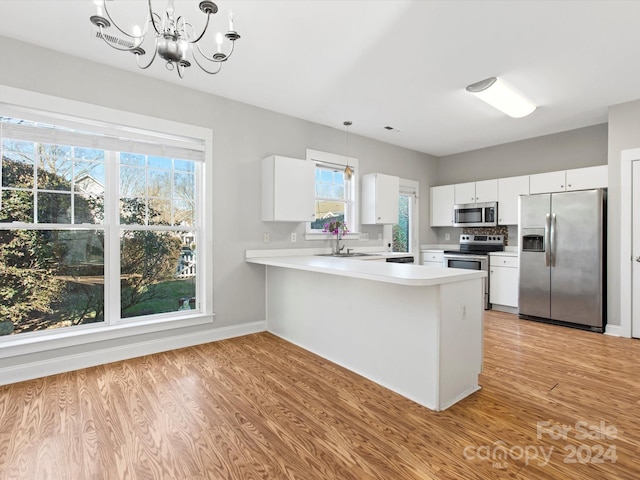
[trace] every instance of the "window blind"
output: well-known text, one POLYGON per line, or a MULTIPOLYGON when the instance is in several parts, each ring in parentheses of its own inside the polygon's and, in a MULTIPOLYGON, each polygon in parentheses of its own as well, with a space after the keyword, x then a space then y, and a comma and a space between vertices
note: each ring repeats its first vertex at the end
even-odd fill
POLYGON ((205 155, 204 141, 199 140, 114 125, 102 124, 95 122, 84 124, 81 119, 62 118, 34 112, 18 111, 0 103, 0 136, 3 138, 44 143, 82 147, 182 159, 203 162, 205 155))

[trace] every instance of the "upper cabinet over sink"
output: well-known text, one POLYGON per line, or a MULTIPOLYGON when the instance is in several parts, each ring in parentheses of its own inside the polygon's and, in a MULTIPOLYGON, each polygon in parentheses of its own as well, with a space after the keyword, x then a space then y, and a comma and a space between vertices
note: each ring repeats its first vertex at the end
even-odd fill
POLYGON ((397 224, 399 215, 399 177, 377 173, 362 175, 361 190, 362 188, 362 224, 397 224))
POLYGON ((297 222, 308 222, 314 220, 315 216, 315 162, 280 156, 271 156, 262 160, 262 221, 297 222))
POLYGON ((481 203, 498 201, 498 187, 497 180, 484 180, 486 181, 471 182, 454 185, 454 204, 462 204, 481 203))

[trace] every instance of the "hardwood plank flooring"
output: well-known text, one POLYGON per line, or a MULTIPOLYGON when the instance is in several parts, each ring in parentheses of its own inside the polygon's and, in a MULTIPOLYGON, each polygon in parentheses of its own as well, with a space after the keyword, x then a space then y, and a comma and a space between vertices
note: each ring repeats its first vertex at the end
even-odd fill
POLYGON ((513 315, 490 311, 485 314, 484 370, 480 379, 482 389, 444 412, 434 412, 266 332, 0 387, 0 479, 173 479, 341 479, 517 479, 640 479, 640 342, 519 319, 513 315))

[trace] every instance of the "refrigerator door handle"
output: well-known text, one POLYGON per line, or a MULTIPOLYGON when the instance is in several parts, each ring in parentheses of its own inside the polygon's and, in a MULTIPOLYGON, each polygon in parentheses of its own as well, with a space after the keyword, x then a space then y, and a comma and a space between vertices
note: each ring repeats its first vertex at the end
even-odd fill
POLYGON ((549 213, 547 213, 545 219, 545 265, 550 267, 550 238, 551 222, 551 218, 549 213))
POLYGON ((551 266, 555 266, 556 262, 556 245, 557 241, 556 234, 556 214, 554 213, 551 220, 551 235, 550 233, 551 249, 550 260, 551 266))

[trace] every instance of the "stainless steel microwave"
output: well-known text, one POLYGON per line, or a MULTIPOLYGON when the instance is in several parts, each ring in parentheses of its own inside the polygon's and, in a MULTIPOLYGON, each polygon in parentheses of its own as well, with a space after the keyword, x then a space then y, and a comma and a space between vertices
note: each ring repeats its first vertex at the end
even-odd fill
POLYGON ((465 204, 454 205, 453 216, 453 227, 492 227, 497 226, 497 220, 498 216, 497 209, 497 202, 489 202, 485 203, 465 204))

